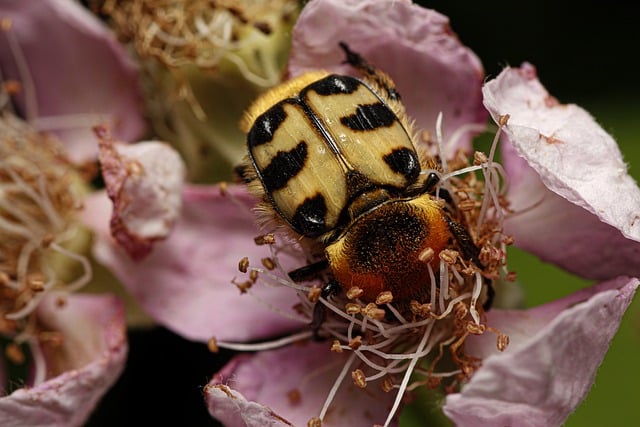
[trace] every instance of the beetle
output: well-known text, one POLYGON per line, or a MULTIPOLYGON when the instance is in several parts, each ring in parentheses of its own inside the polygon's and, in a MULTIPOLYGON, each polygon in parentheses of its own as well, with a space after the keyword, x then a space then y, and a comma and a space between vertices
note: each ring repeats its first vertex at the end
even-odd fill
MULTIPOLYGON (((440 167, 436 159, 417 150, 414 133, 394 83, 388 75, 372 66, 344 43, 339 44, 346 54, 346 62, 362 72, 362 78, 319 71, 307 72, 265 93, 250 106, 240 126, 247 135, 247 155, 236 171, 252 192, 262 198, 261 210, 282 223, 297 237, 307 238, 321 245, 321 260, 290 272, 293 281, 302 281, 325 270, 329 271, 331 278, 321 292, 325 298, 355 286, 361 289, 363 301, 374 301, 382 291, 391 291, 395 303, 407 305, 411 300, 427 301, 429 292, 429 268, 439 262, 438 253, 455 241, 464 256, 482 269, 478 249, 466 229, 451 217, 452 200, 445 189, 438 189, 440 167)), ((316 329, 321 321, 322 313, 318 311, 313 319, 316 329)))

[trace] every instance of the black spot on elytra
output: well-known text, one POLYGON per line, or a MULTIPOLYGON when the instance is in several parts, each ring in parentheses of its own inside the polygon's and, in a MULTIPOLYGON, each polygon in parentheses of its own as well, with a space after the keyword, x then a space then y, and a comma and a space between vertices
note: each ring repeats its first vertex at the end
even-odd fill
POLYGON ((381 102, 372 104, 358 105, 356 109, 356 113, 348 116, 342 117, 340 120, 342 124, 350 129, 357 131, 369 131, 379 128, 391 126, 397 119, 394 113, 383 103, 381 102))
POLYGON ((356 91, 362 83, 356 78, 348 76, 331 75, 311 84, 308 88, 313 91, 322 96, 326 96, 340 94, 350 94, 356 91))
POLYGON ((391 153, 385 155, 383 158, 385 162, 394 172, 402 174, 406 177, 408 182, 414 182, 418 177, 420 170, 419 160, 415 151, 406 147, 394 149, 391 153))
POLYGON ((275 133, 279 126, 283 123, 287 116, 282 104, 277 104, 271 108, 257 118, 247 136, 247 142, 249 149, 272 141, 275 133))
POLYGON ((307 236, 316 236, 326 231, 326 225, 325 220, 327 212, 327 207, 323 195, 318 193, 314 196, 306 199, 297 209, 292 219, 291 224, 298 233, 307 236))
POLYGON ((301 141, 291 151, 280 151, 273 158, 267 167, 261 171, 262 181, 265 186, 266 190, 270 193, 274 191, 285 187, 288 181, 300 172, 304 166, 308 155, 307 144, 305 141, 301 141))

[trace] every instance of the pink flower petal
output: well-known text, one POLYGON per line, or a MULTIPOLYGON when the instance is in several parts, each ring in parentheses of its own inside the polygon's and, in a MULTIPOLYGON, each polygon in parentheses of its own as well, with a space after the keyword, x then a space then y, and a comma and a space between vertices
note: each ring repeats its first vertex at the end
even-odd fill
POLYGON ((3 2, 2 18, 7 18, 12 26, 0 36, 3 40, 0 44, 0 63, 5 81, 11 79, 21 81, 23 89, 16 99, 18 107, 28 121, 41 130, 55 130, 67 145, 68 153, 72 160, 79 161, 95 158, 97 151, 91 127, 106 122, 116 137, 124 141, 136 140, 145 129, 142 98, 138 85, 138 75, 135 65, 110 31, 95 17, 73 0, 52 0, 44 2, 37 0, 3 2))
POLYGON ((355 73, 352 68, 342 64, 345 55, 337 45, 342 40, 373 64, 389 74, 394 79, 410 117, 415 120, 417 129, 426 130, 435 135, 435 125, 438 113, 443 112, 443 138, 450 143, 447 147, 448 154, 452 156, 456 148, 470 149, 470 132, 463 132, 457 142, 450 140, 461 126, 483 124, 486 120, 486 113, 481 104, 481 87, 484 76, 482 65, 473 52, 461 44, 449 26, 448 18, 434 11, 423 8, 408 1, 388 0, 316 0, 308 3, 303 10, 294 28, 292 49, 289 62, 289 71, 294 76, 313 69, 325 69, 342 74, 355 73))
POLYGON ((559 425, 572 413, 585 397, 593 383, 597 371, 625 312, 639 284, 639 280, 622 277, 578 292, 564 299, 526 311, 507 311, 495 310, 490 312, 488 323, 510 336, 511 344, 502 354, 497 351, 494 340, 485 335, 469 341, 469 354, 484 357, 483 365, 460 393, 448 395, 443 410, 458 426, 548 426, 559 425))
MULTIPOLYGON (((242 355, 236 358, 218 374, 204 390, 210 414, 228 426, 305 425, 313 417, 318 416, 335 381, 347 360, 347 356, 331 352, 329 342, 315 343, 308 342, 270 351, 263 351, 253 356, 242 355)), ((385 393, 378 383, 368 384, 364 390, 356 387, 352 382, 350 372, 357 367, 353 366, 348 373, 323 421, 323 426, 369 426, 384 423, 395 397, 395 392, 385 393)))
POLYGON ((48 356, 48 369, 62 373, 33 387, 20 389, 7 396, 0 399, 0 415, 3 425, 32 425, 45 426, 82 425, 106 390, 116 381, 124 367, 127 352, 126 329, 122 304, 114 297, 70 295, 65 297, 66 304, 60 308, 56 303, 56 297, 46 298, 38 308, 38 317, 45 327, 61 332, 64 337, 62 349, 48 356))
MULTIPOLYGON (((134 262, 105 235, 101 233, 94 248, 95 257, 114 273, 142 306, 155 320, 183 336, 192 340, 206 341, 214 335, 221 340, 246 341, 270 336, 301 327, 304 323, 288 319, 259 303, 253 295, 243 294, 230 281, 235 277, 244 280, 238 270, 238 261, 247 255, 254 266, 259 264, 261 259, 271 256, 268 246, 255 246, 254 238, 263 233, 256 228, 254 215, 250 208, 257 202, 243 187, 230 186, 224 190, 220 187, 187 187, 184 192, 182 213, 168 239, 156 244, 152 253, 141 262, 134 262)), ((258 284, 250 290, 253 294, 280 309, 292 313, 291 307, 297 302, 294 292, 282 287, 269 287, 258 284)), ((96 195, 88 200, 85 218, 98 232, 107 222, 102 207, 106 198, 96 195)), ((281 253, 278 257, 286 271, 305 264, 281 253)))
POLYGON ((178 153, 166 144, 159 142, 142 142, 130 145, 115 142, 105 135, 103 129, 96 132, 101 135, 99 157, 108 194, 114 205, 111 221, 111 232, 120 245, 125 249, 134 260, 139 260, 148 255, 154 242, 166 238, 170 232, 180 212, 181 207, 182 185, 185 175, 185 166, 178 153))
POLYGON ((238 392, 223 384, 208 386, 205 390, 207 401, 211 415, 223 423, 227 427, 247 427, 294 426, 267 407, 254 402, 248 401, 238 392))
POLYGON ((507 144, 503 145, 503 160, 510 179, 509 199, 516 213, 505 220, 505 231, 514 236, 516 245, 568 270, 588 278, 602 280, 621 274, 640 275, 640 224, 637 207, 640 203, 640 191, 627 172, 616 144, 583 110, 574 105, 560 105, 548 94, 535 77, 535 69, 526 63, 521 69, 506 69, 498 78, 488 83, 484 88, 485 102, 495 119, 504 114, 511 114, 505 130, 516 149, 507 144))
MULTIPOLYGON (((503 143, 502 158, 509 177, 509 199, 511 206, 517 213, 508 217, 505 223, 505 232, 514 236, 516 246, 539 256, 542 260, 556 264, 566 270, 590 279, 605 280, 620 274, 640 277, 640 243, 623 236, 619 229, 603 222, 590 212, 570 202, 545 187, 538 174, 518 155, 510 144, 503 143)), ((621 203, 627 203, 621 196, 621 203)))

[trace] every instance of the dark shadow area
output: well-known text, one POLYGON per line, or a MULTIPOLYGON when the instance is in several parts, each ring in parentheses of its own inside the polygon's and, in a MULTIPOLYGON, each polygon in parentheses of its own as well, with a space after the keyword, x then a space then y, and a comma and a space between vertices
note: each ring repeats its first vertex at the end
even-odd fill
POLYGON ((455 2, 442 0, 416 2, 443 13, 450 18, 452 28, 459 38, 479 56, 485 68, 488 77, 495 77, 505 65, 518 66, 525 60, 535 65, 539 76, 546 88, 562 102, 585 104, 602 93, 615 94, 626 98, 640 96, 640 81, 638 77, 637 41, 640 37, 640 27, 637 20, 640 15, 640 3, 613 1, 586 1, 578 3, 567 3, 556 1, 525 1, 517 2, 502 0, 487 2, 455 2))
POLYGON ((205 406, 202 390, 212 377, 230 358, 232 354, 228 352, 212 354, 205 344, 190 342, 163 328, 156 328, 148 331, 133 331, 129 333, 129 355, 125 370, 116 385, 110 389, 96 409, 86 425, 92 427, 132 426, 137 425, 207 426, 221 426, 211 418, 205 406))

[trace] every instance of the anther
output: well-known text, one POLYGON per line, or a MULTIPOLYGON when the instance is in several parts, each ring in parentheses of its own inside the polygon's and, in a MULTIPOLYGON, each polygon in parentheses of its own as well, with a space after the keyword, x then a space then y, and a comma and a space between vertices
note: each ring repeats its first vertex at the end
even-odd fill
POLYGON ((250 281, 251 281, 254 283, 257 281, 258 277, 259 274, 257 270, 252 270, 250 273, 249 277, 250 281))
POLYGON ((3 31, 7 32, 11 30, 13 24, 12 20, 8 17, 2 17, 4 18, 0 19, 0 27, 2 30, 3 31))
POLYGON ((357 369, 352 372, 352 378, 356 386, 363 389, 366 387, 366 377, 363 371, 359 369, 357 369))
POLYGON ((469 322, 466 326, 467 331, 472 334, 476 335, 480 335, 484 333, 486 329, 485 325, 481 324, 477 324, 473 322, 469 322))
POLYGON ((347 290, 346 295, 349 300, 353 300, 358 298, 362 296, 364 292, 363 289, 359 288, 360 287, 353 286, 347 290))
POLYGON ((391 291, 384 291, 380 293, 379 293, 376 299, 376 304, 378 305, 382 305, 390 303, 393 301, 393 295, 391 291))
POLYGON ((365 307, 363 309, 363 314, 370 318, 374 320, 383 320, 385 316, 385 310, 378 308, 375 303, 370 303, 365 307))
POLYGON ((238 267, 239 271, 243 273, 246 273, 248 270, 249 265, 249 261, 248 257, 243 257, 239 262, 238 267))
POLYGON ((29 289, 35 292, 40 292, 44 290, 44 276, 40 273, 29 273, 26 279, 29 289))
POLYGON ((356 303, 347 303, 345 306, 345 310, 347 314, 351 315, 355 315, 360 314, 363 309, 361 305, 356 303))
POLYGON ((413 299, 410 303, 410 309, 413 314, 420 318, 427 318, 432 312, 430 303, 420 303, 413 299))
POLYGON ((439 258, 447 264, 451 265, 455 264, 456 261, 459 255, 460 254, 456 251, 449 249, 443 249, 439 254, 439 258))
POLYGON ((255 244, 260 246, 261 245, 270 245, 275 244, 276 241, 273 233, 269 233, 264 235, 258 236, 254 239, 255 244))
POLYGON ((507 348, 510 342, 510 339, 508 335, 503 334, 499 334, 497 338, 497 346, 498 350, 502 352, 503 351, 507 348))
POLYGON ((434 258, 435 254, 434 250, 430 247, 426 247, 423 251, 422 250, 418 256, 418 259, 423 262, 429 262, 434 258))
POLYGON ((316 286, 312 286, 311 288, 310 286, 308 293, 307 292, 307 297, 310 302, 315 303, 318 301, 322 291, 321 290, 320 288, 316 286))
POLYGON ((12 96, 20 94, 22 91, 22 85, 19 81, 15 80, 8 80, 2 83, 3 90, 7 93, 5 94, 12 96))
POLYGON ((462 211, 467 212, 472 210, 476 208, 476 201, 472 199, 468 199, 462 201, 458 203, 458 208, 462 211))
POLYGON ((249 280, 242 282, 236 282, 235 280, 231 282, 239 289, 242 294, 246 293, 252 286, 254 283, 253 281, 249 280))
POLYGON ((363 343, 362 336, 359 335, 355 337, 349 342, 349 347, 353 350, 355 350, 361 347, 363 343))
POLYGON ((218 353, 219 351, 219 347, 217 343, 217 339, 215 337, 212 337, 208 340, 207 344, 208 350, 213 353, 218 353))
POLYGON ((301 394, 300 390, 296 389, 293 389, 287 393, 287 397, 289 401, 290 404, 295 405, 299 404, 301 400, 301 394))
POLYGON ((475 151, 473 156, 474 160, 474 165, 480 165, 488 162, 488 158, 487 156, 484 152, 476 151, 475 151))
POLYGON ((385 377, 383 381, 382 382, 381 386, 384 392, 388 393, 393 390, 394 386, 393 382, 390 377, 385 377))
POLYGON ((0 287, 4 288, 5 286, 9 285, 10 281, 10 277, 9 276, 6 272, 2 271, 0 271, 0 287))
POLYGON ((468 193, 465 191, 457 191, 456 194, 460 202, 466 200, 467 200, 470 198, 468 193))
POLYGON ((8 360, 10 360, 13 364, 17 365, 21 365, 25 363, 26 358, 24 353, 18 344, 12 342, 7 345, 5 349, 5 354, 8 360))
POLYGON ((276 266, 275 262, 270 258, 263 258, 261 261, 262 265, 268 270, 274 270, 276 266))
POLYGON ((464 303, 460 302, 454 308, 454 317, 457 321, 461 321, 467 317, 469 311, 467 307, 464 303))

